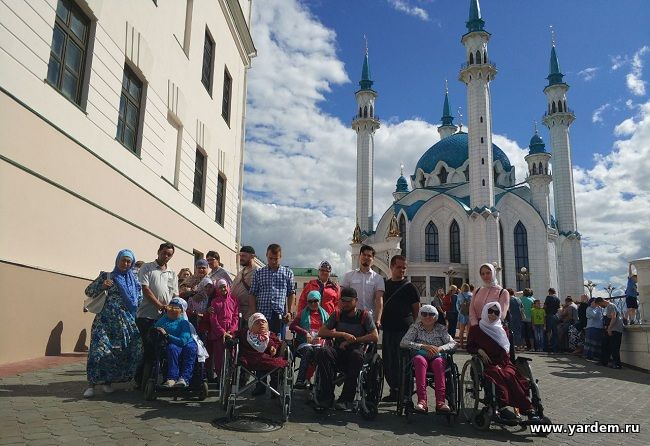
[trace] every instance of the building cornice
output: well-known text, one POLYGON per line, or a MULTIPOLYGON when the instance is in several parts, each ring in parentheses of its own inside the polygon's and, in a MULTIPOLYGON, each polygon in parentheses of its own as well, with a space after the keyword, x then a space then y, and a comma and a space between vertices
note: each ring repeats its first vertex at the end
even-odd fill
POLYGON ((249 27, 239 4, 238 0, 219 0, 219 4, 221 8, 227 23, 233 36, 243 62, 246 68, 250 67, 252 58, 257 56, 257 52, 251 35, 249 27))

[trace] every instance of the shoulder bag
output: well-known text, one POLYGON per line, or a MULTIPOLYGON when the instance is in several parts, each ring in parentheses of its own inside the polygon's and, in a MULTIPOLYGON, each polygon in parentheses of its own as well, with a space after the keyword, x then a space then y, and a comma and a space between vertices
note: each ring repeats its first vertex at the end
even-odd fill
MULTIPOLYGON (((105 304, 106 299, 108 294, 108 289, 105 289, 95 296, 91 297, 87 297, 84 301, 83 306, 83 312, 90 312, 95 314, 99 314, 102 310, 105 304)), ((107 278, 104 280, 111 280, 111 273, 107 273, 107 278)))

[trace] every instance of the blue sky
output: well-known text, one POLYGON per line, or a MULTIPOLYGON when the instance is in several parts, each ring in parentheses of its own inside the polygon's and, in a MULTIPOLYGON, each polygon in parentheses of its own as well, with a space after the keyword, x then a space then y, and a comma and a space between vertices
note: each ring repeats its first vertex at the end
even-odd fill
MULTIPOLYGON (((284 263, 294 266, 314 266, 327 257, 339 272, 350 267, 349 244, 354 223, 356 154, 355 135, 349 125, 356 108, 354 97, 361 70, 365 34, 368 38, 371 70, 379 96, 376 109, 383 126, 376 134, 375 223, 390 204, 401 162, 410 174, 422 153, 439 139, 436 129, 441 115, 445 79, 449 79, 451 107, 466 109, 466 88, 456 79, 465 54, 459 38, 464 34, 470 0, 266 0, 253 4, 252 32, 259 53, 249 74, 243 243, 252 243, 261 253, 271 240, 284 245, 284 263)), ((579 231, 583 233, 585 278, 618 283, 624 280, 628 260, 650 255, 650 178, 650 107, 647 66, 650 59, 650 1, 626 0, 614 4, 606 0, 576 1, 481 0, 481 8, 487 31, 493 33, 488 52, 500 71, 491 86, 494 140, 507 154, 517 169, 518 180, 525 176, 524 151, 533 132, 533 120, 539 121, 547 105, 542 91, 547 77, 551 43, 549 25, 553 25, 560 65, 570 88, 567 101, 578 117, 571 129, 579 231)), ((548 142, 546 129, 540 125, 540 134, 548 142)))

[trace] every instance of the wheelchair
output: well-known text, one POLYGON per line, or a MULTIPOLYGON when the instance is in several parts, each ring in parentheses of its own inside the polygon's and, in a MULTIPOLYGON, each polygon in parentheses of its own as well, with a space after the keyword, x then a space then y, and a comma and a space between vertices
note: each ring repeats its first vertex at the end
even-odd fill
MULTIPOLYGON (((539 420, 524 420, 518 419, 506 420, 496 416, 499 405, 497 399, 494 383, 484 375, 484 366, 479 355, 473 355, 464 364, 461 375, 461 388, 462 392, 461 409, 465 419, 475 427, 482 430, 488 430, 492 421, 501 425, 526 427, 532 424, 551 424, 550 419, 544 415, 544 411, 537 379, 534 378, 530 364, 531 358, 518 356, 513 363, 517 370, 528 382, 528 396, 539 420)), ((537 432, 537 436, 547 436, 548 433, 537 432)))
POLYGON ((282 410, 282 421, 287 422, 290 417, 293 394, 294 370, 294 356, 289 344, 285 341, 281 348, 283 358, 287 360, 287 366, 282 368, 275 368, 270 371, 265 371, 262 376, 257 376, 255 368, 246 368, 241 364, 239 356, 240 340, 236 338, 232 338, 226 341, 224 355, 223 367, 221 377, 221 404, 226 413, 227 418, 231 420, 236 418, 236 408, 237 398, 259 383, 263 385, 279 398, 282 410), (265 381, 274 373, 279 373, 277 389, 265 381), (242 376, 254 378, 248 384, 240 386, 242 376))
MULTIPOLYGON (((411 414, 420 414, 414 409, 413 395, 416 394, 415 387, 415 375, 412 364, 413 353, 410 349, 402 348, 400 355, 400 384, 398 392, 397 413, 400 416, 404 415, 408 423, 411 414)), ((458 368, 453 359, 453 351, 441 353, 446 362, 445 373, 445 390, 447 402, 451 411, 447 413, 441 413, 441 415, 445 415, 449 424, 453 424, 457 421, 460 410, 461 401, 460 376, 458 368)), ((426 377, 427 387, 435 390, 434 373, 427 369, 426 377)))
MULTIPOLYGON (((368 343, 363 346, 364 354, 364 362, 358 377, 355 396, 352 405, 352 411, 356 413, 360 412, 362 417, 367 420, 373 420, 377 417, 379 404, 383 391, 384 380, 383 361, 377 350, 377 343, 368 343)), ((312 386, 311 399, 314 410, 318 413, 322 413, 329 409, 322 404, 322 375, 319 371, 319 367, 317 365, 314 375, 314 382, 312 386)), ((343 371, 338 370, 334 381, 336 387, 340 386, 344 383, 346 376, 343 371)))
POLYGON ((162 386, 167 369, 167 359, 166 348, 168 342, 164 336, 153 327, 149 334, 149 340, 154 345, 155 357, 153 363, 149 364, 150 369, 144 371, 145 376, 144 393, 145 400, 152 401, 156 399, 159 394, 172 395, 174 402, 182 395, 196 396, 200 402, 204 400, 208 397, 208 386, 205 363, 197 360, 194 366, 191 382, 185 387, 168 387, 162 386))

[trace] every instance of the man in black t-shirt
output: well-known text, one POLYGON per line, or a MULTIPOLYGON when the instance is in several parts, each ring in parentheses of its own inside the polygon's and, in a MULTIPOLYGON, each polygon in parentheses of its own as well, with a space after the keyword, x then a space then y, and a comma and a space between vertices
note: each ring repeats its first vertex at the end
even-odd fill
POLYGON ((555 288, 549 288, 548 293, 544 305, 546 319, 545 323, 546 327, 546 333, 545 337, 546 345, 546 351, 556 353, 558 352, 558 327, 559 319, 557 313, 560 308, 560 301, 556 294, 555 288))
POLYGON ((366 310, 358 310, 356 306, 358 301, 356 290, 348 287, 342 287, 339 309, 334 312, 320 329, 318 336, 324 338, 333 338, 334 346, 326 345, 321 348, 316 357, 316 361, 321 379, 321 394, 319 403, 323 407, 329 407, 334 400, 334 380, 336 376, 337 368, 342 370, 346 376, 342 392, 335 406, 337 410, 350 410, 356 391, 357 380, 363 364, 364 358, 363 343, 378 342, 378 333, 372 317, 366 310))
POLYGON ((394 255, 390 262, 391 278, 385 281, 384 310, 382 314, 381 323, 383 332, 382 341, 382 356, 384 363, 384 373, 391 392, 381 400, 384 402, 397 402, 400 374, 399 368, 400 348, 400 342, 412 323, 417 319, 420 307, 420 297, 417 289, 406 277, 407 262, 404 255, 394 255))

